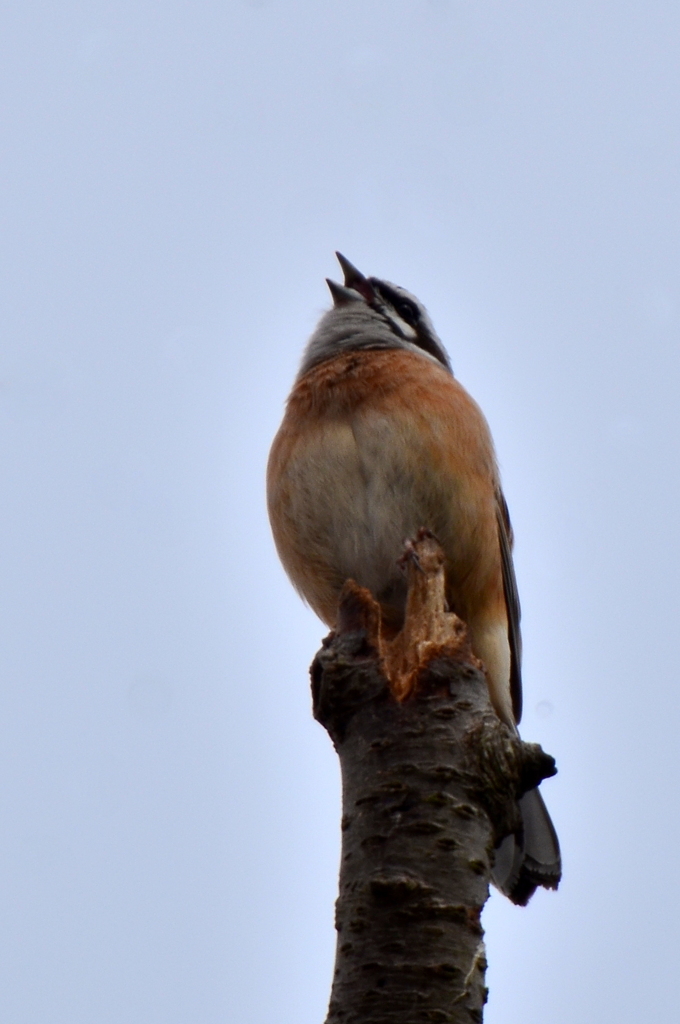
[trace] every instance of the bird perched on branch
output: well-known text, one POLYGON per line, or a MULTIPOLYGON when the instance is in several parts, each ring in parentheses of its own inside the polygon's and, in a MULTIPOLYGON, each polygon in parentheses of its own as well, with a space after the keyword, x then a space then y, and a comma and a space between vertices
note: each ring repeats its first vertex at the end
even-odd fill
MULTIPOLYGON (((341 590, 348 578, 369 589, 380 604, 384 626, 395 633, 403 623, 407 586, 398 562, 404 541, 425 527, 435 534, 445 553, 446 593, 449 606, 467 625, 473 651, 485 665, 492 704, 500 718, 514 731, 521 717, 521 655, 520 610, 512 558, 512 531, 489 428, 479 407, 453 376, 449 359, 422 304, 402 287, 362 274, 338 252, 345 284, 327 280, 334 305, 322 318, 307 344, 282 425, 271 448, 268 469, 268 506, 274 538, 283 566, 297 590, 326 624, 333 629, 341 590)), ((521 797, 523 834, 508 837, 496 852, 493 881, 514 903, 525 904, 539 885, 556 889, 562 872, 557 834, 537 788, 521 797)))

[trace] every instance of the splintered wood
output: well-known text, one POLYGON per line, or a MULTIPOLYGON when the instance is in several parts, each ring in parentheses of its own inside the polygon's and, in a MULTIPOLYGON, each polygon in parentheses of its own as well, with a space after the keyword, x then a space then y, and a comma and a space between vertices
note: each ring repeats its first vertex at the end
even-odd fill
POLYGON ((408 590, 404 624, 400 632, 391 640, 382 633, 380 607, 369 591, 350 580, 346 582, 340 596, 337 632, 346 632, 362 629, 366 631, 368 643, 379 652, 383 672, 396 699, 402 702, 416 690, 419 675, 434 658, 448 657, 480 667, 480 663, 472 652, 464 622, 447 609, 445 594, 444 554, 431 531, 421 529, 415 539, 407 541, 400 562, 406 574, 408 590))

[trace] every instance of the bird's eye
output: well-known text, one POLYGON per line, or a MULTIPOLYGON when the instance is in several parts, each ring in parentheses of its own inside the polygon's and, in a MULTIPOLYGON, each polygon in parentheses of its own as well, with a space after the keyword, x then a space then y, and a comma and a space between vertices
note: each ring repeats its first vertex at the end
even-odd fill
POLYGON ((370 283, 385 307, 391 307, 402 321, 414 328, 420 323, 421 313, 418 303, 405 296, 397 289, 388 283, 371 278, 370 283))
POLYGON ((399 316, 408 324, 413 327, 415 327, 419 319, 419 310, 415 304, 406 300, 401 300, 395 304, 395 308, 399 316))

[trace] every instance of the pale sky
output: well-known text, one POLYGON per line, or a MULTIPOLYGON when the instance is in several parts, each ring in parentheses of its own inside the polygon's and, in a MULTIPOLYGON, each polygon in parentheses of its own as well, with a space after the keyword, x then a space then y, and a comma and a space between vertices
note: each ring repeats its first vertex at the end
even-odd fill
POLYGON ((324 277, 338 274, 332 251, 339 248, 362 270, 404 285, 426 304, 459 378, 480 403, 492 425, 517 538, 516 565, 524 614, 525 736, 555 755, 561 773, 543 787, 564 848, 564 885, 519 910, 494 893, 485 914, 490 971, 486 1024, 633 1024, 680 1019, 677 968, 680 956, 678 697, 680 280, 680 8, 669 0, 509 0, 136 0, 24 2, 4 6, 0 35, 1 120, 0 577, 0 1020, 5 1024, 322 1024, 330 987, 339 837, 339 774, 330 741, 311 716, 307 668, 326 630, 294 594, 276 559, 265 514, 263 468, 305 340, 328 301, 324 277))

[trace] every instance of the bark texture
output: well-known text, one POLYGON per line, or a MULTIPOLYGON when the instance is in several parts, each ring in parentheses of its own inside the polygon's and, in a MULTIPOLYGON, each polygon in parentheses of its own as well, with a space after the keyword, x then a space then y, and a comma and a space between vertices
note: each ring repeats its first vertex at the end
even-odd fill
POLYGON ((444 611, 442 566, 435 540, 423 532, 407 550, 405 570, 409 573, 409 604, 404 632, 390 642, 381 637, 379 608, 368 593, 350 582, 341 599, 338 632, 327 639, 312 666, 313 713, 329 732, 340 758, 343 790, 342 851, 336 922, 338 936, 334 979, 326 1024, 468 1024, 483 1021, 486 959, 480 916, 488 894, 494 847, 505 836, 519 827, 518 797, 555 771, 553 760, 536 745, 523 743, 498 720, 491 707, 483 668, 471 652, 462 622, 444 611))

